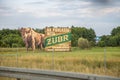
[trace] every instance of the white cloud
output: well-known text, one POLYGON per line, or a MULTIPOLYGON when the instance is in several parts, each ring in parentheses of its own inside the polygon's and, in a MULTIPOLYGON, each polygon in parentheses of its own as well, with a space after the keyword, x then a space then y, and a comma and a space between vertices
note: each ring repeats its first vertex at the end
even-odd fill
POLYGON ((87 18, 85 17, 93 18, 97 17, 95 18, 99 17, 103 17, 107 15, 113 14, 120 15, 119 12, 120 14, 120 7, 115 7, 111 8, 98 8, 100 9, 94 8, 82 8, 75 11, 74 10, 75 14, 77 14, 78 17, 82 17, 87 18))
POLYGON ((115 7, 111 8, 106 8, 99 11, 101 12, 105 15, 113 13, 120 13, 120 7, 115 7))
POLYGON ((81 17, 92 16, 88 14, 92 12, 88 9, 90 8, 81 8, 81 7, 90 5, 92 3, 88 2, 75 0, 76 1, 64 1, 63 2, 61 1, 48 2, 46 0, 43 6, 40 2, 36 2, 36 4, 34 1, 34 5, 32 4, 27 4, 23 6, 23 5, 18 8, 17 9, 18 13, 23 14, 31 14, 29 15, 33 16, 37 18, 42 17, 76 17, 74 16, 79 17, 81 17), (39 6, 37 5, 40 4, 39 6))
POLYGON ((60 17, 58 16, 65 16, 59 12, 58 11, 54 9, 53 10, 51 9, 45 8, 41 9, 43 8, 37 9, 31 8, 31 9, 26 7, 25 9, 25 7, 23 8, 16 9, 18 10, 18 13, 23 14, 28 14, 36 18, 45 17, 58 17, 56 16, 60 17))
MULTIPOLYGON (((94 29, 96 29, 96 31, 103 32, 97 27, 101 27, 102 26, 101 30, 105 27, 109 27, 110 25, 114 26, 115 25, 119 25, 120 13, 120 5, 119 7, 120 1, 118 0, 112 1, 103 5, 102 6, 102 2, 95 0, 50 0, 52 1, 48 0, 12 0, 14 1, 7 0, 3 0, 4 4, 2 4, 3 7, 0 7, 0 24, 4 25, 8 24, 8 26, 10 25, 14 26, 12 25, 29 25, 29 26, 42 24, 43 25, 45 26, 50 25, 55 25, 57 26, 62 25, 69 26, 73 25, 80 26, 93 26, 94 29), (112 2, 114 3, 112 4, 111 2, 112 2), (10 8, 5 8, 8 7, 10 8), (107 24, 109 25, 104 25, 107 24)), ((105 0, 101 0, 103 1, 105 0)), ((1 6, 1 2, 0 5, 1 6)), ((100 34, 102 34, 101 32, 100 34)))
POLYGON ((93 4, 90 2, 80 1, 77 0, 73 1, 68 1, 64 2, 66 1, 62 2, 63 1, 49 2, 45 1, 44 5, 41 4, 41 2, 39 6, 37 2, 35 6, 35 2, 34 1, 34 5, 30 4, 23 5, 19 7, 18 7, 17 11, 19 12, 17 13, 24 14, 28 14, 32 16, 37 18, 44 17, 74 17, 85 18, 90 17, 90 18, 98 16, 104 16, 113 12, 115 12, 113 13, 119 12, 120 8, 100 8, 98 9, 89 5, 93 4))

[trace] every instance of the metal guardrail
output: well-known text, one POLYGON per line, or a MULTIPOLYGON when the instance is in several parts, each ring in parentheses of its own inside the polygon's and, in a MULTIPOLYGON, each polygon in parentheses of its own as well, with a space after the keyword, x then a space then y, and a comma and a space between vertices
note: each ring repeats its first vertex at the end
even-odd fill
POLYGON ((61 72, 57 71, 43 70, 32 69, 20 68, 10 67, 6 67, 0 66, 0 76, 5 77, 16 78, 18 80, 22 79, 33 80, 120 80, 120 78, 116 78, 108 76, 101 76, 90 74, 75 73, 69 72, 61 72))

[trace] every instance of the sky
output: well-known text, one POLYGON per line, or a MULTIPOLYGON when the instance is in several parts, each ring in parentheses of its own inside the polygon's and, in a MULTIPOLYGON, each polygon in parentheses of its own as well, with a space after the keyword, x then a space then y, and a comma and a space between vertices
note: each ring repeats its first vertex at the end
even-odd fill
POLYGON ((23 27, 28 27, 41 29, 46 27, 46 26, 65 27, 71 27, 72 25, 74 26, 90 28, 94 29, 95 32, 97 36, 105 35, 109 35, 111 33, 112 29, 118 27, 116 26, 120 26, 120 0, 0 0, 0 29, 6 28, 13 29, 17 29, 23 27))

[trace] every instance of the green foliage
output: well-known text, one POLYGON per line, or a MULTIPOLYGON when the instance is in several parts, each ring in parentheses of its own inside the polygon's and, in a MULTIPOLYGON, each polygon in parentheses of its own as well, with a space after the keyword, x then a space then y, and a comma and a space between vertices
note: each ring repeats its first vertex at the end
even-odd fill
POLYGON ((112 36, 111 38, 110 36, 109 45, 110 46, 114 47, 117 46, 117 38, 116 40, 117 37, 116 36, 112 36))
POLYGON ((88 41, 92 43, 92 45, 93 47, 95 43, 95 39, 96 35, 93 29, 89 28, 91 29, 88 29, 84 27, 76 27, 72 26, 71 28, 72 38, 72 46, 74 47, 78 45, 78 38, 82 37, 87 39, 88 41))
POLYGON ((90 48, 90 44, 88 40, 84 38, 82 38, 82 37, 78 39, 78 47, 82 49, 90 48))
POLYGON ((98 46, 103 47, 105 47, 105 42, 103 41, 99 41, 98 46))
POLYGON ((118 26, 118 27, 113 29, 111 33, 112 36, 119 35, 120 35, 120 26, 118 26))
POLYGON ((19 46, 17 47, 21 46, 20 47, 24 46, 24 44, 21 36, 19 31, 17 30, 3 29, 4 30, 0 30, 0 47, 14 47, 12 46, 16 47, 19 46), (17 46, 15 46, 16 43, 17 46))
POLYGON ((105 35, 101 36, 101 40, 98 42, 98 46, 103 47, 108 46, 117 47, 115 46, 120 46, 120 26, 118 26, 118 27, 113 29, 111 33, 111 35, 105 35))
POLYGON ((102 37, 101 35, 101 39, 98 43, 98 46, 103 47, 110 45, 109 44, 110 39, 110 35, 103 35, 102 37))
POLYGON ((13 43, 12 46, 13 47, 18 47, 18 44, 17 43, 13 43))
POLYGON ((112 36, 114 37, 116 42, 116 46, 120 46, 120 34, 116 34, 118 35, 112 36))

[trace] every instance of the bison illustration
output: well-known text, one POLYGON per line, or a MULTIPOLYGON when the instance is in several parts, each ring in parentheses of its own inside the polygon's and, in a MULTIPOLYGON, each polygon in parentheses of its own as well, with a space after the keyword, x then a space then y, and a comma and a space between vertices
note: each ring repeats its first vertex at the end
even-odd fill
POLYGON ((35 48, 39 46, 42 50, 43 49, 44 39, 45 35, 44 34, 35 32, 32 28, 23 28, 19 29, 20 32, 23 40, 27 49, 28 52, 28 48, 31 47, 33 51, 34 49, 35 51, 35 48))

